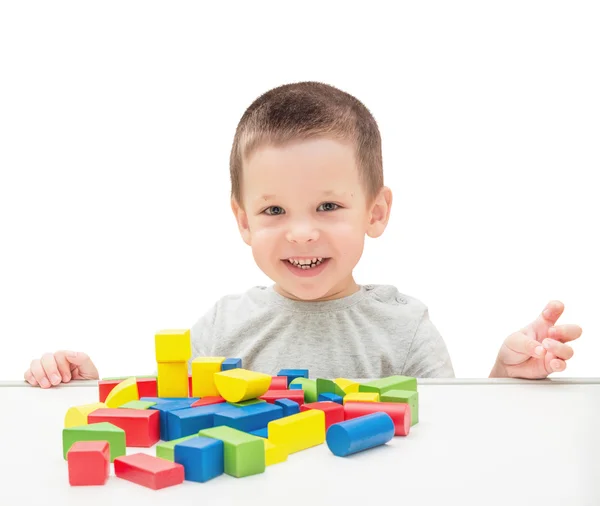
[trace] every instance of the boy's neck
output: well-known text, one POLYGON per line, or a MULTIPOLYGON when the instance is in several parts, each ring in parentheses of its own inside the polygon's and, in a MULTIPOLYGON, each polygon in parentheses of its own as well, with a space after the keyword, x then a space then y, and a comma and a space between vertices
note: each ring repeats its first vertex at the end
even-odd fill
POLYGON ((276 292, 285 297, 293 300, 307 302, 318 302, 338 299, 349 296, 360 290, 360 286, 355 281, 352 275, 350 275, 349 279, 345 280, 337 286, 332 288, 329 293, 322 297, 317 299, 311 300, 302 299, 297 297, 283 289, 281 286, 275 283, 273 287, 276 292))

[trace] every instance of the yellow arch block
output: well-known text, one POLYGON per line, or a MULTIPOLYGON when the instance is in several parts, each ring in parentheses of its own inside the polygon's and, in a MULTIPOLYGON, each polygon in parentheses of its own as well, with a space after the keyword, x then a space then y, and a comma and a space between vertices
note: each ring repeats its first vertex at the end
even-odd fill
POLYGON ((98 409, 107 408, 106 404, 102 402, 70 407, 65 414, 64 423, 64 428, 66 428, 88 424, 88 414, 98 409))
POLYGON ((265 451, 265 465, 268 466, 284 462, 288 459, 288 453, 285 447, 281 445, 276 445, 267 439, 264 439, 265 451))
POLYGON ((325 441, 326 434, 325 423, 325 412, 317 409, 312 409, 298 413, 272 421, 268 423, 268 440, 276 445, 285 447, 290 454, 321 444, 325 441))
POLYGON ((128 402, 135 400, 139 400, 139 396, 137 384, 135 377, 131 377, 122 381, 111 390, 104 402, 108 408, 116 408, 128 402))
POLYGON ((192 373, 192 396, 194 397, 219 396, 214 379, 214 374, 221 371, 222 363, 225 359, 225 357, 198 357, 193 360, 191 365, 192 373))
POLYGON ((358 392, 359 387, 359 383, 343 378, 334 379, 334 383, 336 383, 346 394, 358 392))
POLYGON ((364 402, 380 402, 380 398, 379 393, 373 392, 357 392, 355 393, 350 393, 345 395, 343 399, 344 405, 347 401, 364 402))
POLYGON ((257 398, 266 393, 270 386, 272 378, 270 375, 240 368, 236 368, 214 374, 214 381, 219 394, 216 395, 221 395, 227 402, 239 402, 252 399, 257 398))

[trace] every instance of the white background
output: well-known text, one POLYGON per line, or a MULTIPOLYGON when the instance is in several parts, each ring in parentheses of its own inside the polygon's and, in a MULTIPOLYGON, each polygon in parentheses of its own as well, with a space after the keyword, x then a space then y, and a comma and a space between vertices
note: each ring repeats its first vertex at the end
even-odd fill
POLYGON ((600 275, 598 171, 600 167, 600 9, 596 2, 505 1, 501 2, 225 2, 79 1, 2 2, 0 12, 0 379, 20 379, 32 359, 46 352, 68 347, 90 353, 103 376, 150 373, 155 369, 153 334, 163 328, 189 328, 220 296, 272 282, 254 265, 251 250, 240 239, 229 204, 229 152, 237 123, 247 106, 260 94, 283 83, 313 79, 335 85, 362 100, 378 121, 383 139, 385 182, 395 192, 391 220, 383 237, 368 242, 355 274, 358 283, 389 283, 426 303, 451 352, 457 377, 487 377, 503 338, 537 317, 549 300, 560 299, 566 308, 560 322, 580 324, 584 330, 563 376, 598 376, 600 275))

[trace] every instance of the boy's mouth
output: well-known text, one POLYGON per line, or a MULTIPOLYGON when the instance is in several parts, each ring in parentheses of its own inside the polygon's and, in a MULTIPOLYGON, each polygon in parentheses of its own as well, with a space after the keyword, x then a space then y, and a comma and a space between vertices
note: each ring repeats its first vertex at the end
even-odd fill
POLYGON ((308 270, 313 269, 326 262, 330 257, 291 257, 286 259, 282 259, 282 261, 287 263, 297 268, 297 269, 308 270))

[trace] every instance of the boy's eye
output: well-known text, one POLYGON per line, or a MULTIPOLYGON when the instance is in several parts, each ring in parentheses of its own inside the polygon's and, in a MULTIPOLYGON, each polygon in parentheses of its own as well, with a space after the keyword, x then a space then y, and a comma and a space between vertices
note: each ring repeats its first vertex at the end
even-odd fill
POLYGON ((331 202, 327 202, 320 205, 319 208, 323 207, 325 211, 332 211, 338 208, 340 206, 336 204, 331 202))
MULTIPOLYGON (((268 215, 279 215, 285 212, 280 206, 271 206, 263 211, 268 215)), ((331 211, 335 210, 340 207, 339 205, 331 202, 327 202, 320 205, 318 209, 323 208, 324 211, 331 211)))
POLYGON ((278 215, 283 213, 284 211, 281 207, 277 206, 272 206, 264 210, 264 212, 268 215, 278 215))

